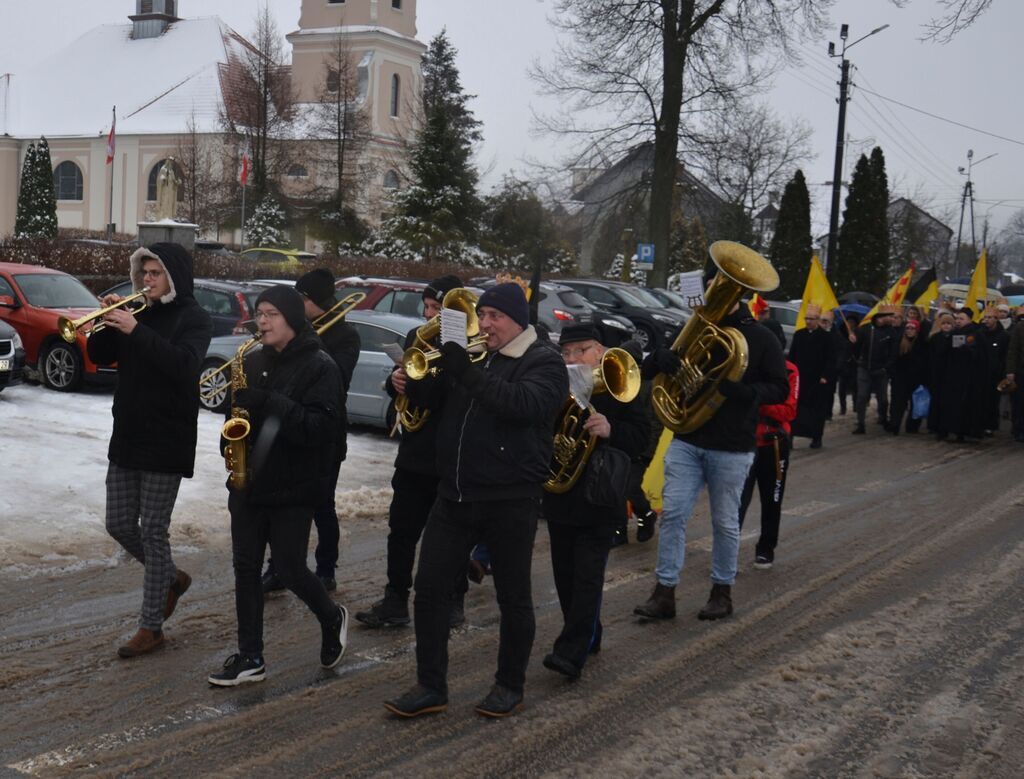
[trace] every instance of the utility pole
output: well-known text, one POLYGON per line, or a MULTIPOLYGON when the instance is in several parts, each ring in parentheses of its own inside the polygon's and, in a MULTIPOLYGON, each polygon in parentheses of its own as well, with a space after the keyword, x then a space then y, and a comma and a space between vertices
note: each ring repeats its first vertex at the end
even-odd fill
POLYGON ((840 71, 841 70, 838 120, 832 192, 829 233, 824 268, 827 272, 829 266, 835 259, 837 248, 844 145, 846 113, 846 105, 848 101, 850 62, 845 56, 847 50, 866 38, 876 34, 887 28, 888 24, 874 29, 867 34, 847 45, 849 25, 841 24, 840 37, 842 41, 842 50, 840 54, 836 54, 834 43, 830 42, 828 46, 829 57, 841 57, 840 71))
POLYGON ((961 271, 960 251, 963 226, 964 212, 969 203, 970 211, 970 223, 972 247, 976 248, 974 208, 974 197, 972 177, 973 167, 997 155, 997 153, 990 154, 977 162, 973 162, 974 153, 973 149, 969 149, 967 154, 968 168, 958 167, 958 173, 967 177, 961 198, 960 216, 955 249, 954 272, 954 278, 959 278, 961 271))

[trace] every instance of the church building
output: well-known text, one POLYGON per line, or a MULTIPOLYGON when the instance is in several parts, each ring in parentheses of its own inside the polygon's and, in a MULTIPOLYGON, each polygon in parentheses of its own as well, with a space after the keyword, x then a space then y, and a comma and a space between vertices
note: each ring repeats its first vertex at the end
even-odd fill
MULTIPOLYGON (((150 220, 155 213, 157 176, 165 160, 179 151, 186 137, 220 149, 218 174, 228 181, 237 176, 241 150, 223 127, 233 97, 232 72, 255 47, 217 17, 183 17, 191 0, 134 0, 134 11, 125 23, 99 25, 24 73, 0 75, 0 236, 13 233, 22 163, 30 143, 46 136, 53 165, 59 227, 103 231, 111 220, 118 232, 135 233, 139 222, 150 220), (116 105, 114 164, 107 164, 108 141, 116 105)), ((331 89, 327 63, 342 40, 358 73, 358 97, 369 135, 360 149, 359 170, 368 172, 353 206, 362 220, 376 225, 387 211, 387 191, 401 186, 405 150, 416 128, 413 107, 420 92, 420 62, 426 47, 416 39, 416 0, 295 0, 299 26, 285 36, 292 57, 288 68, 296 101, 291 136, 297 147, 296 160, 276 183, 286 198, 299 200, 320 185, 324 172, 314 161, 304 163, 302 154, 312 141, 302 128, 325 83, 331 89)), ((240 233, 226 230, 216 235, 207 228, 207 236, 237 242, 240 233)), ((293 240, 313 248, 300 229, 293 240)))

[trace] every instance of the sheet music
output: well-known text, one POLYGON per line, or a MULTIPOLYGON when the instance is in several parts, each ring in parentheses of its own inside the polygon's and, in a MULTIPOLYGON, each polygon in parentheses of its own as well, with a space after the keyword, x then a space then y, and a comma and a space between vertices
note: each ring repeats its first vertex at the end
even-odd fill
POLYGON ((465 313, 459 310, 446 308, 442 310, 440 316, 441 328, 440 337, 441 343, 454 342, 465 348, 468 342, 466 333, 467 321, 467 317, 465 313))
POLYGON ((383 351, 390 358, 391 358, 396 365, 401 365, 404 351, 398 344, 390 343, 382 345, 383 351))
POLYGON ((592 368, 579 364, 567 365, 569 380, 569 387, 571 395, 581 409, 587 409, 592 394, 594 384, 592 368))

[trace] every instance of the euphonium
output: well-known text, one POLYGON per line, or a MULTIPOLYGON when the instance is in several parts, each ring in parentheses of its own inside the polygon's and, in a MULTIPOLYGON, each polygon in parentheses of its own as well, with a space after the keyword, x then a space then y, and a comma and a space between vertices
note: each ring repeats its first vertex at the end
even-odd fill
POLYGON ((746 340, 736 328, 718 326, 718 322, 729 313, 747 290, 764 293, 777 289, 779 282, 778 274, 766 259, 753 250, 733 241, 717 241, 709 247, 709 253, 718 270, 705 295, 705 304, 697 308, 672 345, 672 350, 680 357, 681 365, 676 374, 656 376, 652 389, 652 404, 657 415, 665 426, 677 433, 689 433, 704 425, 720 408, 724 400, 717 388, 722 380, 740 381, 749 361, 746 340))
MULTIPOLYGON (((577 399, 571 393, 556 424, 553 455, 549 479, 543 484, 546 491, 558 494, 566 492, 574 486, 580 477, 596 444, 596 438, 583 428, 593 406, 582 409, 577 399)), ((632 356, 625 349, 611 348, 606 351, 599 366, 593 369, 593 395, 607 392, 619 402, 627 403, 636 398, 641 386, 640 370, 632 356)))
MULTIPOLYGON (((225 466, 229 473, 229 483, 232 488, 240 490, 246 488, 248 476, 248 439, 251 428, 248 411, 238 406, 233 402, 229 417, 222 426, 221 435, 228 443, 224 450, 225 466)), ((244 369, 244 357, 246 352, 260 340, 260 334, 240 345, 234 357, 230 362, 231 370, 231 388, 233 400, 239 391, 247 388, 247 380, 244 369)))

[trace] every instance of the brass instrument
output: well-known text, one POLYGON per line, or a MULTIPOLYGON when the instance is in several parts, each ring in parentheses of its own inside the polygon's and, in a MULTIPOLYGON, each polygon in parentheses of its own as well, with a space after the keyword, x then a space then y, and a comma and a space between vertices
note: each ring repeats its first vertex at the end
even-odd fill
MULTIPOLYGON (((411 380, 420 380, 434 370, 429 363, 441 355, 434 345, 440 334, 440 315, 436 315, 417 329, 413 345, 403 353, 402 365, 411 380), (410 368, 417 374, 413 377, 410 368)), ((467 316, 466 333, 469 340, 466 348, 477 348, 486 342, 486 338, 479 335, 479 321, 476 311, 477 295, 464 288, 455 288, 446 293, 442 302, 442 308, 461 310, 467 316)), ((396 418, 396 430, 399 422, 404 430, 414 432, 423 427, 429 415, 429 409, 410 408, 407 395, 399 395, 395 400, 396 418)))
MULTIPOLYGON (((213 384, 213 379, 232 367, 235 359, 233 358, 226 361, 216 369, 208 372, 203 372, 199 378, 200 396, 201 400, 209 400, 223 390, 223 388, 213 384), (209 386, 204 392, 203 386, 209 386)), ((246 352, 260 341, 261 333, 257 332, 254 336, 241 344, 239 348, 244 347, 246 352)))
MULTIPOLYGON (((554 449, 549 479, 544 483, 544 489, 549 492, 559 494, 567 492, 577 483, 598 440, 583 427, 593 407, 581 408, 577 399, 571 394, 558 420, 554 440, 554 449)), ((627 403, 636 398, 641 386, 640 370, 633 357, 625 349, 611 348, 606 351, 599 366, 593 369, 593 395, 609 392, 618 402, 627 403)))
MULTIPOLYGON (((123 307, 128 306, 146 295, 149 291, 150 287, 145 287, 141 290, 126 297, 111 305, 94 311, 87 315, 75 320, 61 316, 58 320, 58 330, 61 336, 66 342, 71 343, 75 341, 78 330, 84 325, 94 320, 101 318, 111 311, 123 307)), ((86 337, 102 330, 107 326, 105 322, 100 321, 86 333, 86 337)), ((146 302, 143 305, 126 309, 134 316, 146 308, 146 302)))
POLYGON ((361 292, 352 292, 329 309, 314 319, 311 324, 317 335, 319 336, 336 323, 341 320, 353 309, 366 298, 366 294, 361 292))
POLYGON ((703 425, 718 411, 725 399, 717 389, 722 380, 740 381, 749 361, 746 340, 736 328, 718 326, 718 322, 727 315, 748 289, 762 294, 776 289, 779 284, 778 274, 766 259, 753 250, 733 241, 715 241, 708 251, 719 272, 708 286, 704 305, 697 308, 671 347, 681 360, 680 369, 672 376, 661 374, 654 379, 652 390, 652 403, 657 416, 665 426, 677 433, 690 433, 703 425))
POLYGON ((234 357, 230 362, 231 374, 232 405, 229 417, 222 426, 221 435, 228 443, 224 450, 225 466, 229 474, 229 484, 232 488, 240 490, 246 487, 248 479, 248 439, 251 428, 248 411, 234 404, 234 399, 239 391, 248 388, 244 367, 244 357, 247 351, 260 340, 258 335, 240 345, 234 357))

